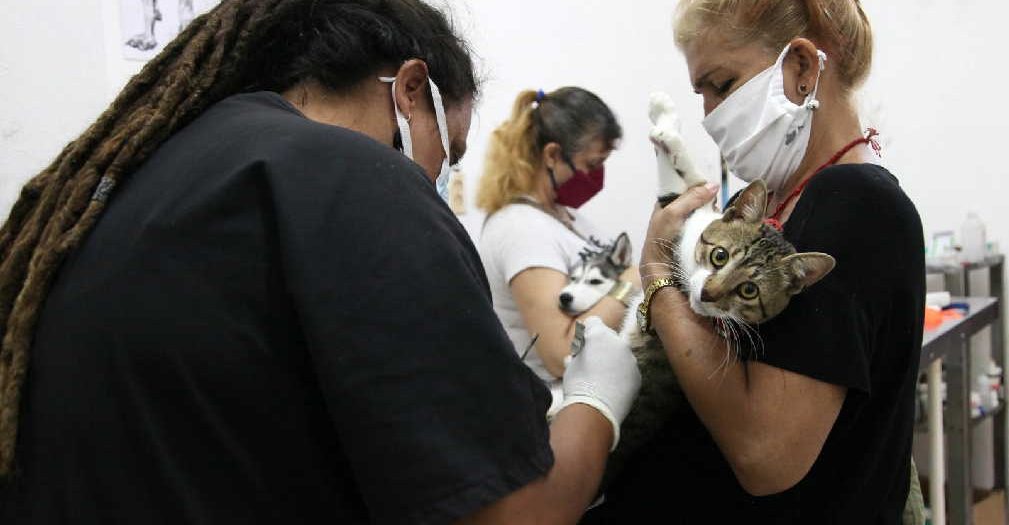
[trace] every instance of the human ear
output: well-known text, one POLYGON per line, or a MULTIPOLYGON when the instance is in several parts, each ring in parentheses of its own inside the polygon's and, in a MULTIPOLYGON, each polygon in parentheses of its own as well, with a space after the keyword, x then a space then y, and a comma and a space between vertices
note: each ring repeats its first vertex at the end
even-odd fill
POLYGON ((542 161, 545 166, 550 169, 555 169, 558 164, 562 162, 562 149, 559 143, 551 142, 544 146, 542 153, 542 161))
POLYGON ((814 90, 819 72, 819 65, 818 48, 813 42, 805 38, 796 38, 789 43, 789 49, 783 64, 785 94, 795 105, 801 105, 814 90))
POLYGON ((429 73, 427 65, 424 61, 417 59, 411 59, 402 64, 396 76, 396 90, 395 95, 398 106, 408 120, 412 118, 414 112, 420 105, 426 105, 429 81, 429 73))

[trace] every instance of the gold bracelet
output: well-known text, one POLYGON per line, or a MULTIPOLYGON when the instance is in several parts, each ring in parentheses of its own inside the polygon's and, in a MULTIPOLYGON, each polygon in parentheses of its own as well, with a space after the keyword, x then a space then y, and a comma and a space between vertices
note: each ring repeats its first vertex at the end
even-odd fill
POLYGON ((629 299, 634 289, 633 283, 621 280, 616 282, 607 295, 615 299, 621 303, 626 307, 630 307, 629 299))
POLYGON ((671 286, 676 286, 677 282, 672 278, 659 278, 652 282, 646 290, 643 299, 638 308, 637 314, 637 318, 640 330, 644 333, 651 333, 650 311, 649 311, 652 298, 657 291, 663 288, 671 286))

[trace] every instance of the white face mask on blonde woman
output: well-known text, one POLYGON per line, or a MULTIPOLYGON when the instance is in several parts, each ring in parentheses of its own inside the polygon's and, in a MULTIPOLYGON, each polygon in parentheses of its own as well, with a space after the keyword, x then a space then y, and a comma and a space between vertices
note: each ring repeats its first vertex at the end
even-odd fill
POLYGON ((752 78, 730 95, 705 117, 703 125, 718 146, 730 169, 737 176, 748 183, 761 178, 772 192, 780 191, 804 158, 811 133, 813 113, 821 104, 816 98, 821 72, 825 69, 826 53, 817 49, 818 67, 816 81, 812 90, 800 106, 794 103, 785 94, 783 63, 791 48, 790 44, 782 51, 774 64, 752 78))

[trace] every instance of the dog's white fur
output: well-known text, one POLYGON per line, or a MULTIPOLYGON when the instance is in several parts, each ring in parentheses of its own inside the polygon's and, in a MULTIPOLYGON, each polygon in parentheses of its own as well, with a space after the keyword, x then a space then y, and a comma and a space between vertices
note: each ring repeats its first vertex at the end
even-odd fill
POLYGON ((562 289, 559 298, 559 304, 562 310, 569 315, 577 316, 590 309, 611 291, 617 283, 619 275, 614 269, 621 272, 632 264, 633 257, 630 241, 626 233, 622 233, 615 241, 613 245, 597 255, 588 258, 571 271, 569 275, 570 283, 562 289), (609 267, 609 276, 604 266, 609 267))
POLYGON ((561 290, 561 308, 570 314, 578 315, 590 309, 611 290, 618 280, 605 276, 597 265, 580 265, 570 275, 571 282, 561 290), (564 297, 571 297, 571 302, 565 302, 564 297))

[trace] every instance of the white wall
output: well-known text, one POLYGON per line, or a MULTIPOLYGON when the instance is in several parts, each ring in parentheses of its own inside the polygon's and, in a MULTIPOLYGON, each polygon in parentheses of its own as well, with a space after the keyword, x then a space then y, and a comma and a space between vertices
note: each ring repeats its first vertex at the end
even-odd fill
POLYGON ((918 207, 928 232, 950 229, 958 230, 968 210, 977 211, 987 226, 989 240, 999 240, 1002 252, 1009 251, 1009 209, 1006 205, 1006 194, 1009 189, 1009 163, 1005 162, 1009 135, 1009 110, 1003 94, 1009 81, 1004 33, 1009 29, 1009 4, 1001 0, 875 0, 863 2, 876 30, 877 45, 872 76, 865 89, 878 126, 889 138, 884 157, 918 207))
POLYGON ((5 217, 23 182, 46 166, 61 149, 97 117, 106 105, 105 77, 106 57, 103 47, 103 24, 100 0, 33 0, 29 2, 7 2, 0 14, 0 220, 5 217))

